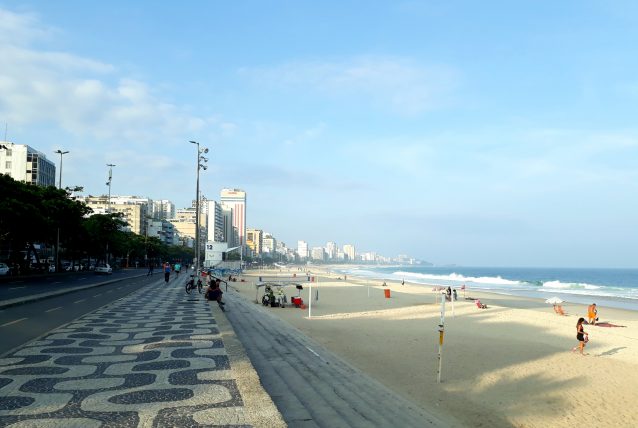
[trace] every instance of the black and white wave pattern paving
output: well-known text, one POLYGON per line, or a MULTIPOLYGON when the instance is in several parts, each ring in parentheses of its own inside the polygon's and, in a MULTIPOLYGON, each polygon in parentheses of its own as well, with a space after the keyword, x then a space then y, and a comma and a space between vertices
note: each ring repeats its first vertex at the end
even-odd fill
POLYGON ((151 292, 146 288, 87 315, 13 352, 0 360, 0 427, 83 427, 115 427, 248 426, 244 405, 231 369, 228 357, 209 304, 199 297, 186 296, 182 288, 157 286, 151 292))

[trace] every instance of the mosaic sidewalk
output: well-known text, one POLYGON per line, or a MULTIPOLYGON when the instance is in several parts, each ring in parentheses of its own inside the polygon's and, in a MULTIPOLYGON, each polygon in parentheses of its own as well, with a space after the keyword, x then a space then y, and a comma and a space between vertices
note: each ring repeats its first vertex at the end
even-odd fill
POLYGON ((84 316, 12 352, 0 360, 0 427, 111 427, 284 426, 279 413, 261 387, 259 380, 227 322, 216 305, 212 306, 198 295, 186 295, 179 284, 165 286, 161 283, 153 283, 122 299, 84 316))

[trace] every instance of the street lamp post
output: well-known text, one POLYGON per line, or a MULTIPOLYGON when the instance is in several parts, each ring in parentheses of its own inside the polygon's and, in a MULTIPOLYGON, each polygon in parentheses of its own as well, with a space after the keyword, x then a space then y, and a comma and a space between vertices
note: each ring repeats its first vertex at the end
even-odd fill
POLYGON ((208 148, 200 148, 199 142, 189 141, 191 143, 197 145, 196 175, 196 215, 195 236, 196 240, 195 245, 195 273, 197 277, 199 277, 200 261, 200 255, 201 251, 200 246, 200 222, 199 218, 200 214, 200 208, 199 203, 200 199, 199 184, 199 172, 201 168, 205 170, 208 168, 204 164, 209 160, 202 155, 208 153, 208 148))
POLYGON ((109 168, 109 175, 108 182, 105 184, 109 186, 108 201, 107 214, 110 214, 111 210, 111 194, 112 174, 112 168, 117 165, 113 164, 106 164, 109 168))
MULTIPOLYGON (((56 250, 55 269, 58 273, 60 268, 59 257, 60 235, 60 228, 58 223, 57 231, 56 246, 56 250)), ((59 179, 58 188, 61 189, 62 179, 63 157, 64 154, 68 154, 70 151, 63 151, 59 149, 53 152, 60 155, 60 166, 59 179)))
MULTIPOLYGON (((112 173, 112 168, 117 165, 113 164, 106 164, 109 168, 109 175, 108 182, 105 184, 108 185, 109 190, 108 197, 107 214, 111 214, 111 195, 112 173)), ((107 238, 106 247, 106 264, 110 266, 109 247, 109 243, 107 238)))

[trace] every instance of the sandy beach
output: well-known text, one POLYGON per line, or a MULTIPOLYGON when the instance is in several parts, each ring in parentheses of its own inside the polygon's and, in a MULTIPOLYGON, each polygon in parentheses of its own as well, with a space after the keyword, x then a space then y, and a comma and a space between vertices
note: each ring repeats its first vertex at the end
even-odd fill
MULTIPOLYGON (((464 299, 461 290, 453 311, 450 302, 446 306, 442 382, 437 384, 438 348, 440 303, 435 303, 436 293, 429 287, 411 284, 368 282, 349 277, 346 282, 324 272, 318 274, 311 293, 319 300, 312 302, 312 318, 307 310, 295 308, 270 308, 272 312, 349 362, 403 396, 427 409, 452 426, 515 427, 569 427, 590 425, 598 427, 627 427, 638 426, 638 337, 638 312, 599 307, 600 321, 626 327, 584 326, 590 337, 585 357, 570 351, 577 344, 575 324, 579 316, 586 316, 585 305, 564 304, 568 316, 559 316, 542 300, 467 291, 467 297, 480 298, 489 308, 479 310, 473 301, 464 299), (391 298, 384 298, 384 287, 390 290, 391 298)), ((255 282, 259 279, 290 278, 293 272, 248 271, 244 282, 230 283, 247 300, 255 300, 255 282)), ((289 298, 298 294, 293 285, 284 288, 289 298)), ((309 302, 309 286, 301 292, 305 303, 309 302)))

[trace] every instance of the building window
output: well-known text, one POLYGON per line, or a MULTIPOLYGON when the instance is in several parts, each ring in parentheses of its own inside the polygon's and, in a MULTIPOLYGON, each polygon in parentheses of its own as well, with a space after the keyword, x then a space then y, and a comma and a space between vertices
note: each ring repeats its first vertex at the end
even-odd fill
POLYGON ((13 156, 12 155, 12 149, 6 149, 6 151, 5 152, 7 157, 13 156))
POLYGON ((6 169, 11 169, 12 166, 12 162, 10 161, 6 161, 5 166, 6 169))

